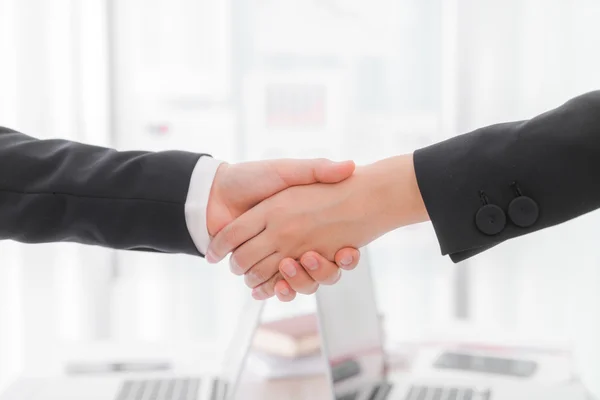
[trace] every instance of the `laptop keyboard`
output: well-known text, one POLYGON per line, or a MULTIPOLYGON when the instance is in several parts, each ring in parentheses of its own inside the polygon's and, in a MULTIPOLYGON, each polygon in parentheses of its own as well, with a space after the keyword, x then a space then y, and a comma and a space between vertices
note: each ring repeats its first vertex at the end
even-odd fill
MULTIPOLYGON (((180 379, 142 380, 128 380, 123 383, 115 400, 200 400, 199 393, 201 383, 201 379, 197 378, 184 378, 180 379)), ((211 394, 210 399, 214 399, 220 382, 216 379, 211 383, 211 394)))
POLYGON ((390 383, 385 382, 375 385, 370 391, 366 397, 362 396, 365 394, 363 390, 344 394, 340 396, 336 396, 336 400, 355 400, 359 399, 374 400, 385 400, 390 393, 393 387, 390 383))
MULTIPOLYGON (((201 378, 186 378, 184 379, 142 380, 130 380, 124 382, 115 400, 203 400, 199 398, 201 378)), ((418 386, 412 386, 402 400, 492 400, 492 394, 490 390, 481 391, 473 388, 418 386)), ((383 383, 375 386, 367 399, 372 400, 382 400, 387 398, 393 386, 387 383, 383 383)), ((224 382, 218 379, 206 383, 211 385, 209 400, 217 400, 217 394, 222 391, 224 382)), ((356 400, 361 392, 355 392, 337 397, 337 400, 356 400)))
POLYGON ((404 400, 490 400, 492 399, 490 390, 481 391, 471 388, 443 387, 412 386, 404 398, 404 400))

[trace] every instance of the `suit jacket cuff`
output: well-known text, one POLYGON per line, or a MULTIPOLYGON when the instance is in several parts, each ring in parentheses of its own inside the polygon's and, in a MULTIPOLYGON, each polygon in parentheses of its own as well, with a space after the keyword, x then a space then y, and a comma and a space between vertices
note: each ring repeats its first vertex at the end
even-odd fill
POLYGON ((503 158, 501 153, 510 148, 514 141, 516 124, 501 124, 481 129, 472 133, 461 135, 416 151, 414 155, 414 163, 417 180, 423 199, 439 242, 442 254, 449 255, 455 263, 476 255, 497 244, 506 238, 502 233, 506 227, 496 234, 490 235, 482 232, 478 227, 476 221, 477 212, 483 207, 481 193, 485 193, 488 203, 504 208, 512 199, 510 184, 518 178, 512 169, 505 170, 499 158, 503 158))
POLYGON ((218 168, 223 162, 209 157, 201 157, 198 161, 192 173, 187 197, 185 205, 185 217, 188 230, 193 241, 199 252, 203 255, 205 254, 211 239, 208 231, 206 211, 213 182, 218 168))

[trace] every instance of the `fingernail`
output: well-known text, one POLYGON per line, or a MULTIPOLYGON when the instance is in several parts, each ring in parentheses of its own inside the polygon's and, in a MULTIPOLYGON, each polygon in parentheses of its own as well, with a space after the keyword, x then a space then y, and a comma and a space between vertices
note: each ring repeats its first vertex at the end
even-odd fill
POLYGON ((282 269, 283 271, 288 277, 293 278, 296 274, 297 273, 296 268, 291 262, 286 262, 282 265, 282 269))
POLYGON ((283 288, 279 290, 279 293, 284 296, 290 295, 289 294, 289 289, 287 287, 283 287, 283 288))
POLYGON ((210 263, 215 263, 217 262, 217 258, 215 253, 210 249, 208 249, 206 255, 206 260, 210 263))
POLYGON ((307 256, 302 260, 302 264, 310 270, 315 270, 318 268, 318 264, 317 260, 313 257, 311 256, 307 256))
POLYGON ((343 266, 347 266, 351 265, 352 261, 353 261, 353 257, 351 256, 347 256, 343 258, 342 257, 341 261, 340 261, 343 266))
POLYGON ((257 287, 252 290, 252 296, 257 300, 262 300, 266 298, 267 296, 263 289, 262 290, 262 286, 258 286, 260 287, 257 287))

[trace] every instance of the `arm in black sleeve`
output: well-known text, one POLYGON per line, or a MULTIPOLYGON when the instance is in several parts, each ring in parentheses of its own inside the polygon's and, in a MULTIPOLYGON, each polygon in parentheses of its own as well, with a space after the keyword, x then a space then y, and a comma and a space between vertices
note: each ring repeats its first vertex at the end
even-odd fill
POLYGON ((600 90, 579 96, 553 110, 526 121, 500 124, 482 128, 414 152, 414 165, 419 187, 444 255, 448 253, 454 262, 462 261, 509 239, 559 224, 594 210, 600 207, 600 90))
POLYGON ((153 152, 124 152, 62 140, 39 140, 5 128, 0 128, 0 239, 10 239, 27 243, 35 243, 67 241, 113 248, 199 255, 186 226, 184 208, 191 175, 200 154, 177 151, 153 152))

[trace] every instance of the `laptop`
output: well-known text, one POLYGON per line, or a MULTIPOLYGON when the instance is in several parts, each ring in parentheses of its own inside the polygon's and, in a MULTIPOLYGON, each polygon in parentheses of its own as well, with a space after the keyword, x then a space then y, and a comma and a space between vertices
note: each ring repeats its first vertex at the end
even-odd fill
MULTIPOLYGON (((414 363, 418 367, 399 373, 388 369, 381 323, 377 307, 368 250, 362 248, 360 265, 354 271, 346 272, 337 285, 320 287, 316 295, 318 316, 330 395, 328 400, 555 400, 579 400, 590 399, 583 386, 577 382, 560 384, 545 384, 538 378, 544 371, 544 362, 533 359, 505 358, 483 353, 472 353, 441 348, 434 354, 426 352, 414 363)), ((398 290, 402 290, 402 282, 398 282, 398 290)))
POLYGON ((172 368, 166 364, 158 363, 120 364, 116 363, 97 366, 71 365, 67 375, 55 378, 20 378, 0 396, 0 400, 235 400, 241 398, 239 392, 241 374, 265 303, 250 299, 244 306, 229 346, 223 359, 221 371, 210 371, 210 365, 216 365, 211 360, 208 371, 191 368, 172 368))

